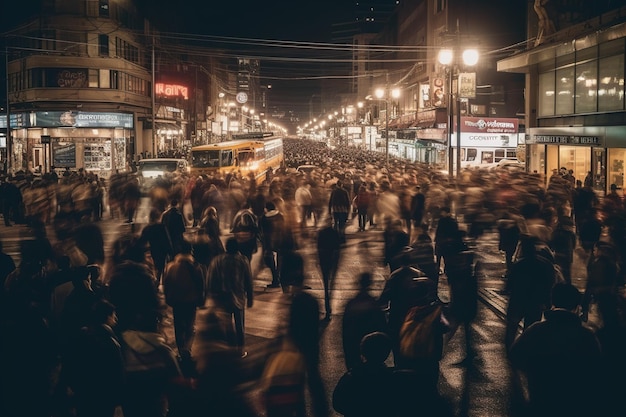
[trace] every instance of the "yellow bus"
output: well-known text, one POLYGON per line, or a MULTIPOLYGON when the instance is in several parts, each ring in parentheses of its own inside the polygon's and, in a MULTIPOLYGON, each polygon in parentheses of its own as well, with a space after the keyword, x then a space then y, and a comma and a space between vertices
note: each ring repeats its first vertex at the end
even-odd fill
POLYGON ((190 172, 191 176, 205 175, 214 176, 218 174, 224 175, 230 172, 239 172, 244 177, 248 176, 250 172, 254 173, 257 183, 262 183, 268 171, 278 169, 283 163, 284 159, 282 138, 265 133, 234 135, 233 140, 192 147, 190 158, 190 172))

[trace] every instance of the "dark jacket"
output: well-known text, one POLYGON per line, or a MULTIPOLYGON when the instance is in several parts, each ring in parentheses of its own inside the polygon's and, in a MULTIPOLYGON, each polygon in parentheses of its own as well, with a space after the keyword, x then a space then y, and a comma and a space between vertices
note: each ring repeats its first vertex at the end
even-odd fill
POLYGON ((253 293, 252 278, 250 264, 247 258, 239 253, 229 253, 227 252, 219 255, 211 261, 208 272, 209 280, 209 292, 229 313, 235 309, 244 309, 245 306, 251 307, 253 302, 253 293))
POLYGON ((205 291, 205 279, 203 271, 191 254, 181 254, 176 255, 173 261, 167 264, 163 278, 164 293, 167 304, 173 307, 184 305, 191 305, 200 306, 204 305, 205 291))
POLYGON ((569 311, 557 309, 545 312, 545 321, 534 323, 521 334, 512 345, 509 354, 511 363, 526 374, 533 416, 578 416, 601 415, 596 408, 602 402, 598 398, 600 359, 600 345, 592 330, 585 328, 577 315, 569 311))
POLYGON ((181 251, 184 233, 186 230, 185 222, 182 214, 177 207, 172 207, 163 213, 161 223, 167 228, 172 244, 175 253, 179 253, 181 251))
POLYGON ((141 233, 141 240, 147 244, 150 250, 150 252, 156 267, 163 266, 168 256, 173 257, 174 256, 172 244, 166 227, 161 223, 153 223, 145 226, 141 233))

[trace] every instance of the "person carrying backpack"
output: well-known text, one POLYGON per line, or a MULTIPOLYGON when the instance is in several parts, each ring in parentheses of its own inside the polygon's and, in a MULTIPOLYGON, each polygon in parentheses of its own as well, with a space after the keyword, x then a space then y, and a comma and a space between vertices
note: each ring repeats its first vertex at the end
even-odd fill
POLYGON ((442 312, 442 304, 437 295, 437 288, 433 280, 429 279, 422 271, 413 266, 404 266, 397 269, 390 275, 378 300, 381 307, 388 307, 388 324, 389 334, 392 340, 395 366, 402 369, 412 369, 428 375, 428 379, 436 386, 439 373, 439 363, 443 350, 443 336, 449 329, 449 325, 442 312))

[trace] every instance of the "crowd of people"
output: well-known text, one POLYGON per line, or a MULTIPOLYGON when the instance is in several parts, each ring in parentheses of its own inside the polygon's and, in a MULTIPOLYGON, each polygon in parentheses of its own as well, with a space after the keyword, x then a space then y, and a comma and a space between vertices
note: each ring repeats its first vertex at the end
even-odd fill
POLYGON ((498 232, 507 267, 505 276, 508 299, 505 345, 512 368, 527 376, 530 398, 527 415, 620 415, 626 412, 618 394, 624 390, 626 334, 624 296, 626 245, 626 205, 615 187, 604 197, 566 172, 556 172, 546 181, 537 174, 505 169, 467 169, 455 180, 428 166, 404 161, 353 147, 330 149, 317 141, 284 139, 286 164, 260 184, 235 172, 222 177, 178 176, 158 179, 147 195, 150 206, 148 225, 136 226, 142 194, 132 173, 115 174, 106 182, 85 171, 34 178, 22 174, 2 179, 1 193, 5 226, 21 222, 33 230, 33 240, 23 240, 19 266, 5 253, 0 258, 0 331, 7 342, 0 349, 0 416, 172 416, 245 415, 288 416, 329 416, 332 409, 345 416, 450 416, 454 414, 438 388, 443 346, 457 328, 463 327, 466 363, 470 364, 478 351, 471 329, 477 313, 477 270, 473 248, 487 229, 498 232), (372 230, 381 230, 385 247, 380 256, 388 272, 381 295, 371 294, 372 274, 365 272, 353 277, 360 289, 342 313, 342 341, 346 371, 330 393, 325 389, 320 372, 320 326, 339 312, 332 311, 332 289, 348 236, 345 229, 352 220, 358 225, 357 239, 372 230), (245 311, 254 305, 254 281, 264 268, 271 270, 270 288, 279 288, 288 299, 289 311, 284 334, 260 362, 252 366, 245 344, 245 311), (298 249, 314 243, 324 286, 324 305, 306 291, 304 260, 298 249), (98 222, 105 215, 130 223, 129 232, 118 236, 107 258, 98 222), (585 289, 572 286, 574 250, 587 264, 585 289), (241 388, 248 381, 257 380, 262 400, 255 405, 241 388), (169 345, 163 337, 164 315, 172 311, 175 343, 169 345), (594 330, 584 324, 591 309, 597 309, 600 324, 594 330), (442 302, 438 295, 443 274, 450 291, 450 302, 442 302), (306 163, 318 168, 298 174, 295 168, 306 163))

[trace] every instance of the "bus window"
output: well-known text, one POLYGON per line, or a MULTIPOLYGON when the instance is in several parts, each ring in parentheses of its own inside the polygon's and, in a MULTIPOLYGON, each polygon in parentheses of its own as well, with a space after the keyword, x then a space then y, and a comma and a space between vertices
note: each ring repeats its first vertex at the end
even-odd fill
POLYGON ((233 164, 233 151, 231 150, 223 150, 221 156, 221 161, 220 165, 221 167, 225 167, 232 166, 233 164))
POLYGON ((483 151, 481 154, 481 163, 493 163, 494 161, 494 155, 493 151, 483 151))
POLYGON ((475 148, 467 148, 467 161, 475 161, 476 159, 477 153, 477 149, 475 148))
POLYGON ((196 168, 215 167, 219 166, 219 150, 206 150, 204 151, 193 151, 191 155, 191 163, 192 167, 196 168))
POLYGON ((496 149, 495 151, 495 155, 494 162, 498 162, 502 159, 505 158, 505 149, 496 149))

